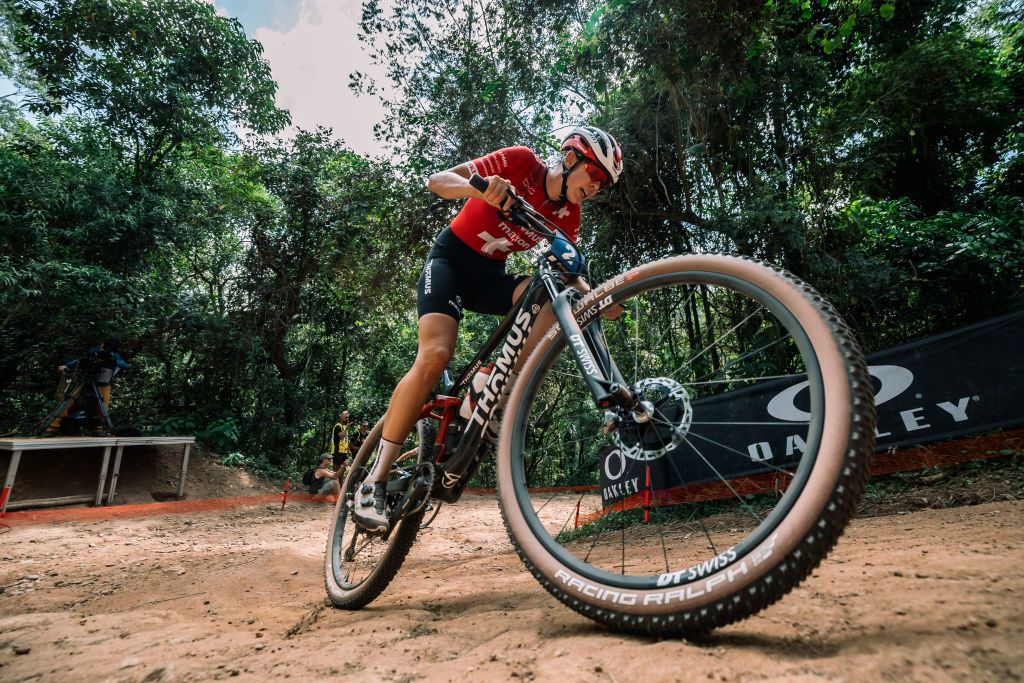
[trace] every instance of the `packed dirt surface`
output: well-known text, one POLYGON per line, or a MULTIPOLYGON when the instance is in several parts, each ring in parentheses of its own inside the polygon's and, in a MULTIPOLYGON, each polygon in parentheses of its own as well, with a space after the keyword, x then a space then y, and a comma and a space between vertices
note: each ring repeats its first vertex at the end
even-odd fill
POLYGON ((933 509, 856 519, 831 556, 802 586, 757 616, 719 631, 700 643, 619 634, 580 617, 550 597, 522 567, 508 540, 493 496, 467 496, 456 506, 443 508, 434 526, 424 531, 395 582, 377 601, 358 613, 327 607, 320 570, 330 505, 269 506, 138 519, 16 527, 0 536, 0 681, 197 681, 235 677, 239 680, 478 681, 929 681, 1015 681, 1024 674, 1024 500, 1000 500, 972 506, 933 509))

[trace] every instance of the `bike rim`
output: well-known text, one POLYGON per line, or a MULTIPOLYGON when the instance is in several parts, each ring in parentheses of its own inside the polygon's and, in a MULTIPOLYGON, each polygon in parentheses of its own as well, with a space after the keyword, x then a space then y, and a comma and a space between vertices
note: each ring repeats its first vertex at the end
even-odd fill
MULTIPOLYGON (((699 414, 717 395, 707 389, 717 382, 723 387, 752 386, 769 381, 807 382, 810 418, 801 426, 804 455, 777 470, 787 480, 786 492, 764 511, 762 502, 755 507, 736 491, 734 506, 751 516, 744 527, 729 527, 720 533, 709 526, 708 504, 694 503, 680 515, 680 505, 663 510, 656 491, 650 489, 652 524, 642 527, 631 522, 634 512, 578 535, 564 533, 571 516, 559 526, 557 518, 543 512, 556 497, 535 492, 545 484, 534 455, 551 446, 543 440, 530 442, 541 415, 549 414, 553 406, 545 400, 546 384, 566 383, 561 374, 567 367, 564 338, 559 338, 547 349, 537 371, 526 379, 524 406, 517 413, 511 436, 511 473, 516 502, 533 537, 558 562, 586 579, 625 589, 657 589, 659 577, 697 567, 713 558, 721 558, 706 566, 719 571, 740 560, 775 530, 802 494, 818 453, 823 425, 824 383, 812 343, 792 313, 769 292, 743 279, 718 273, 686 272, 651 277, 615 293, 615 301, 634 308, 633 325, 638 335, 630 368, 624 367, 622 351, 628 349, 628 337, 613 333, 613 324, 605 324, 609 344, 625 378, 632 382, 645 373, 658 376, 662 370, 679 372, 682 367, 658 368, 657 354, 651 355, 662 339, 645 346, 639 341, 645 306, 642 302, 656 293, 689 286, 692 297, 714 299, 714 293, 695 294, 703 287, 743 297, 773 319, 784 333, 773 340, 772 347, 791 346, 800 361, 800 373, 787 373, 785 377, 763 374, 742 378, 693 377, 691 382, 679 381, 700 397, 692 406, 693 415, 688 436, 681 445, 693 459, 707 459, 723 448, 722 440, 700 434, 705 429, 699 414), (638 535, 637 545, 660 545, 661 559, 630 557, 627 535, 638 535), (712 551, 703 555, 687 550, 674 554, 680 536, 702 538, 712 551), (610 530, 619 536, 619 558, 612 558, 607 547, 594 552, 602 543, 609 546, 610 530)), ((575 371, 582 411, 597 412, 580 375, 575 371)), ((752 356, 737 353, 733 361, 726 360, 720 367, 727 369, 744 365, 753 367, 752 356)), ((677 587, 707 577, 707 572, 695 572, 672 583, 677 587)), ((653 458, 670 463, 677 478, 685 484, 686 478, 675 459, 664 456, 653 458)), ((581 459, 597 456, 590 443, 580 455, 581 459)), ((792 430, 794 422, 779 422, 775 428, 792 430)), ((583 432, 583 423, 595 424, 593 417, 579 420, 583 432)), ((727 348, 724 339, 715 338, 721 350, 727 348)), ((673 357, 674 362, 685 358, 684 354, 673 357)), ((679 365, 695 367, 693 361, 679 365)), ((704 351, 694 346, 692 353, 704 351)))

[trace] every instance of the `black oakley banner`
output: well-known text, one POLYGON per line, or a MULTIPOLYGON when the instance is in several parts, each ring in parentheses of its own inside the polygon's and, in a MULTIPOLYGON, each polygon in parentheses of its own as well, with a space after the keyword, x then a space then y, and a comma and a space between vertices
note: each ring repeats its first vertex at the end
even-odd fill
MULTIPOLYGON (((1024 425, 1024 312, 1020 312, 875 353, 867 357, 874 385, 878 417, 877 450, 914 445, 1006 427, 1024 425)), ((647 476, 654 491, 772 472, 798 462, 804 449, 809 402, 808 382, 801 377, 773 381, 693 403, 693 422, 685 442, 658 459, 643 461, 630 458, 613 445, 601 450, 601 482, 603 502, 606 506, 646 489, 647 476)))

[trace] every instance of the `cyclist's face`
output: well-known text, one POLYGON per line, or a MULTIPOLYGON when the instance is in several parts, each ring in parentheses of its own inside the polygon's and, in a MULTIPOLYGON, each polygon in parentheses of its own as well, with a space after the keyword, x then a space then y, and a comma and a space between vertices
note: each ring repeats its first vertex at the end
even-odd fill
POLYGON ((569 176, 566 193, 567 198, 571 203, 579 204, 592 198, 599 192, 606 183, 607 177, 602 169, 589 163, 583 163, 576 166, 569 176))

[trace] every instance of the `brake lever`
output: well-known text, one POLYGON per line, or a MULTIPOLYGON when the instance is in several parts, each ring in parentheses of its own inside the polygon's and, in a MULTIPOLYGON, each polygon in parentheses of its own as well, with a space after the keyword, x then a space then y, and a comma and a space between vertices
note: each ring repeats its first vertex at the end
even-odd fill
MULTIPOLYGON (((513 199, 513 204, 507 211, 497 210, 497 214, 501 218, 510 220, 521 227, 538 233, 547 240, 555 236, 555 230, 545 225, 546 219, 536 211, 520 196, 509 190, 507 195, 513 199)), ((482 193, 486 191, 489 185, 488 181, 474 172, 469 179, 470 185, 482 193)))

